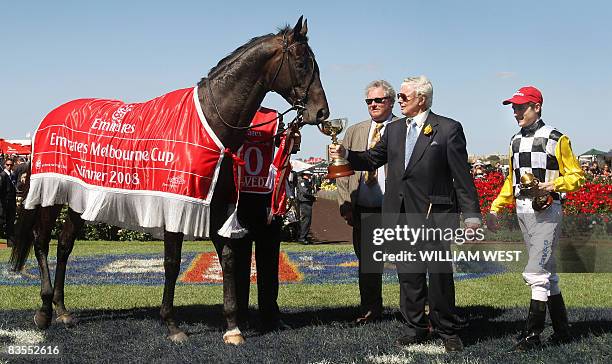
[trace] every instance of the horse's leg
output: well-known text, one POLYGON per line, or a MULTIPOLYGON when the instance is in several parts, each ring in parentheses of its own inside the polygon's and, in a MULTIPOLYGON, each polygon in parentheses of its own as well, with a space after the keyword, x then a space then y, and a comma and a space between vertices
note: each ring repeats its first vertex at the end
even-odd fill
POLYGON ((183 239, 183 234, 165 231, 164 236, 164 259, 165 281, 162 304, 160 312, 161 318, 167 326, 169 331, 169 339, 174 342, 179 343, 186 341, 188 337, 178 326, 174 318, 174 298, 176 281, 180 271, 181 254, 183 239))
POLYGON ((76 319, 66 310, 64 302, 64 290, 66 267, 69 256, 73 249, 74 243, 77 235, 84 223, 79 214, 68 207, 68 213, 59 238, 57 250, 57 263, 56 268, 54 289, 53 302, 55 306, 56 316, 56 321, 64 324, 70 326, 76 323, 76 319))
POLYGON ((246 238, 242 238, 232 244, 234 255, 234 259, 235 263, 234 268, 234 275, 236 291, 237 313, 237 318, 238 326, 242 328, 248 327, 249 319, 249 305, 250 283, 251 266, 252 246, 251 238, 248 234, 246 238))
POLYGON ((236 261, 235 252, 233 248, 232 239, 224 238, 214 233, 213 242, 217 251, 222 269, 223 275, 223 312, 227 326, 227 330, 223 336, 223 340, 227 344, 239 345, 244 343, 245 340, 238 326, 238 306, 236 280, 236 261))
POLYGON ((238 311, 235 272, 234 270, 236 265, 233 248, 232 240, 221 236, 217 233, 224 223, 229 215, 228 206, 228 201, 233 201, 232 192, 235 191, 233 176, 232 158, 225 158, 220 168, 220 172, 211 203, 210 210, 210 237, 214 245, 222 268, 223 276, 223 311, 227 326, 227 330, 223 336, 223 340, 227 344, 240 345, 245 341, 238 326, 238 311))
POLYGON ((51 239, 51 232, 61 208, 60 204, 53 206, 40 208, 39 217, 36 225, 37 233, 34 242, 35 255, 38 262, 41 281, 41 292, 42 306, 35 314, 34 319, 36 326, 40 329, 47 329, 51 323, 52 315, 52 310, 53 288, 51 284, 50 275, 47 258, 49 250, 49 243, 51 239))

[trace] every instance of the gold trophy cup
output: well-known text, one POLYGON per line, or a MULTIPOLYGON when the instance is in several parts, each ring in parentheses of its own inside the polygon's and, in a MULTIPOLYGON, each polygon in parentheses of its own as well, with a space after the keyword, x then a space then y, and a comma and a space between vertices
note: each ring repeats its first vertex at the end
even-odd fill
MULTIPOLYGON (((341 133, 346 128, 348 121, 346 118, 340 118, 336 119, 327 119, 317 126, 322 133, 331 137, 333 145, 338 145, 337 135, 341 133)), ((334 157, 331 163, 328 167, 328 173, 326 178, 331 179, 353 175, 354 173, 348 161, 341 157, 334 157)))
POLYGON ((548 192, 540 190, 538 186, 540 181, 531 173, 525 173, 521 178, 519 187, 521 191, 527 195, 527 196, 532 197, 532 206, 535 211, 541 211, 546 209, 553 203, 553 199, 552 195, 548 192))

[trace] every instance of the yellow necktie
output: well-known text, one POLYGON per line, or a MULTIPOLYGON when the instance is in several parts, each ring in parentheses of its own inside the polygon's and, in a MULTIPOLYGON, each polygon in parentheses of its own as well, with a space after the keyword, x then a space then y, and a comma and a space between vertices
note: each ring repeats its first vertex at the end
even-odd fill
MULTIPOLYGON (((385 124, 381 122, 376 124, 372 137, 368 145, 368 150, 375 146, 378 141, 380 140, 381 136, 381 130, 384 125, 385 124)), ((368 185, 372 185, 377 182, 377 170, 372 171, 365 171, 365 183, 368 185)))

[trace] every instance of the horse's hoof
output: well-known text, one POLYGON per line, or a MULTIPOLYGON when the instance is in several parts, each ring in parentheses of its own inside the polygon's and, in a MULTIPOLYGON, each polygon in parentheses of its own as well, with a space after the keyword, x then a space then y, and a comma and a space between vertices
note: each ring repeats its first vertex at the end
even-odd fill
POLYGON ((74 326, 78 323, 78 319, 73 316, 72 314, 66 313, 58 316, 57 315, 56 322, 59 323, 63 324, 67 327, 71 327, 74 326))
POLYGON ((245 340, 241 332, 238 328, 236 328, 226 332, 223 336, 223 340, 225 344, 229 344, 237 346, 245 343, 245 340))
POLYGON ((48 328, 50 326, 51 322, 51 316, 39 310, 37 310, 34 317, 34 322, 38 329, 44 330, 48 328))
POLYGON ((224 343, 227 344, 235 345, 236 346, 241 345, 245 343, 245 341, 244 337, 240 334, 233 334, 235 335, 230 335, 224 336, 224 343))
POLYGON ((175 334, 173 334, 168 336, 168 339, 175 343, 179 344, 182 343, 186 342, 188 340, 188 336, 183 332, 179 332, 175 334))

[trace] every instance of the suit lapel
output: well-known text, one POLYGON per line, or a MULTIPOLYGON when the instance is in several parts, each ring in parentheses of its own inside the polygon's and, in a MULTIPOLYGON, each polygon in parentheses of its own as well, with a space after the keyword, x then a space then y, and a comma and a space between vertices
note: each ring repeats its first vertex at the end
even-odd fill
POLYGON ((402 162, 402 166, 405 165, 405 147, 407 132, 406 118, 401 118, 394 122, 398 124, 397 129, 394 134, 389 136, 388 141, 388 147, 397 145, 398 152, 401 157, 402 162))
POLYGON ((358 141, 356 150, 367 150, 369 140, 368 140, 370 124, 371 124, 371 120, 367 120, 357 125, 359 128, 357 133, 358 141))
MULTIPOLYGON (((353 149, 359 151, 363 151, 367 150, 368 145, 369 127, 370 129, 371 120, 366 120, 356 125, 357 129, 354 136, 355 140, 353 144, 353 149)), ((357 188, 358 188, 361 177, 364 172, 360 171, 355 171, 355 175, 352 176, 355 180, 357 184, 357 188)))
POLYGON ((437 132, 437 126, 438 124, 436 115, 435 115, 431 110, 425 122, 417 139, 414 149, 407 167, 406 172, 408 171, 421 159, 437 132), (433 130, 429 135, 425 135, 424 132, 427 125, 431 125, 433 130))

